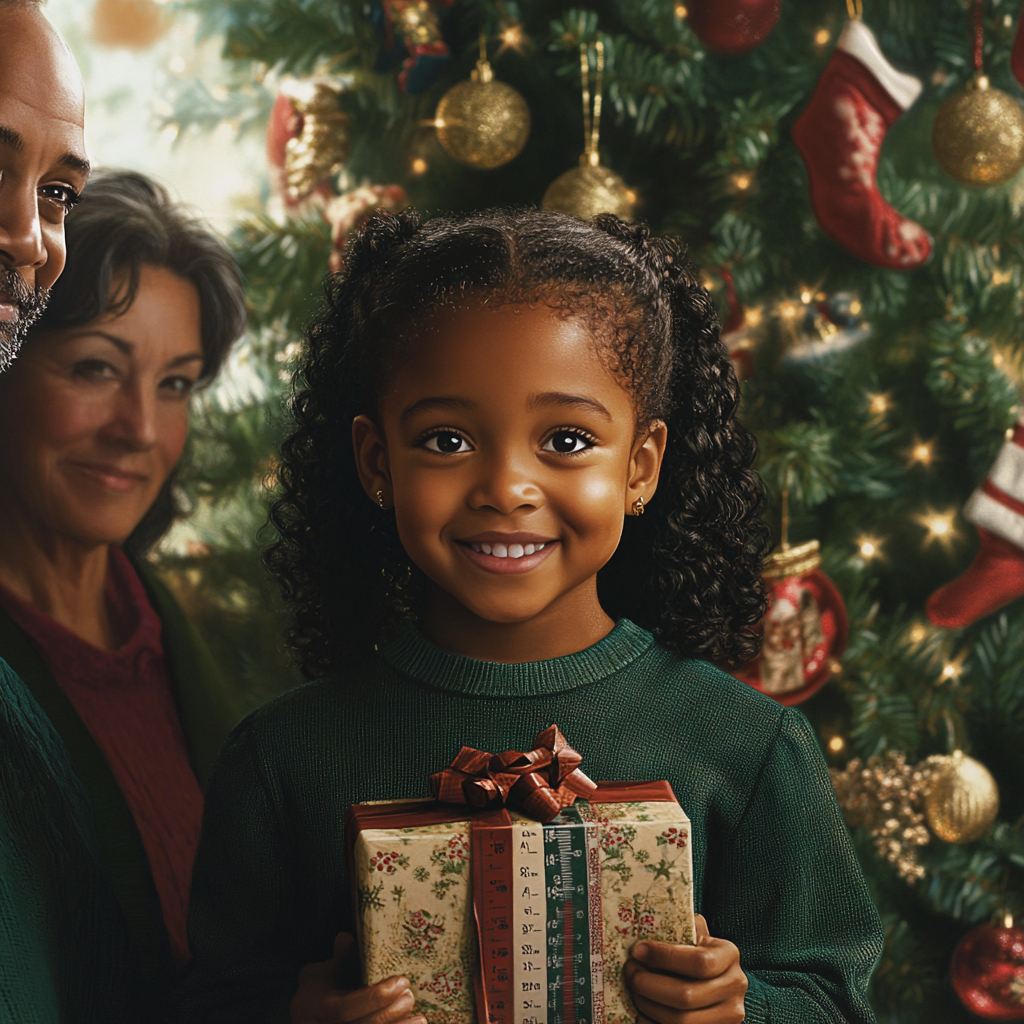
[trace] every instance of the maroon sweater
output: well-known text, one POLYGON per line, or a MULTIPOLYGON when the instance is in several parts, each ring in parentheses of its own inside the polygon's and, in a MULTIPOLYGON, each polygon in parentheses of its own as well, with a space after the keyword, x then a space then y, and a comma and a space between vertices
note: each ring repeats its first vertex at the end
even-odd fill
POLYGON ((162 624, 149 602, 142 583, 121 549, 112 547, 105 589, 114 632, 122 644, 113 652, 97 648, 0 586, 0 605, 37 645, 45 662, 103 752, 131 811, 147 854, 175 962, 180 968, 189 958, 186 919, 192 865, 199 836, 203 805, 203 793, 190 765, 177 707, 170 686, 161 638, 162 624))

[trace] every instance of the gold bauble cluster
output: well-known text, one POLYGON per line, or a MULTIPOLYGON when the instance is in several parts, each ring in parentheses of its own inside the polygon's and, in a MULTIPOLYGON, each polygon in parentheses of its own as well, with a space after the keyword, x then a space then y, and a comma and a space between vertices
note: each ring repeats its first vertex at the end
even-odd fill
POLYGON ((458 162, 475 169, 493 169, 511 161, 523 148, 529 136, 531 121, 529 107, 521 95, 511 86, 495 79, 489 63, 481 59, 469 82, 460 82, 445 93, 436 110, 434 123, 441 146, 458 162))
POLYGON ((620 176, 606 167, 584 160, 579 167, 568 170, 554 180, 545 192, 542 202, 543 209, 561 211, 587 220, 600 213, 612 213, 625 220, 633 220, 634 196, 620 176))
POLYGON ((991 87, 986 76, 978 75, 965 89, 946 100, 937 113, 932 130, 932 149, 938 163, 957 183, 978 186, 989 186, 1001 183, 1014 176, 1024 165, 1024 113, 1017 101, 1003 91, 991 87))
POLYGON ((983 835, 995 820, 999 807, 998 790, 995 781, 983 764, 957 750, 951 755, 934 755, 917 765, 908 765, 904 753, 891 751, 882 757, 869 759, 866 763, 854 758, 844 770, 829 770, 847 824, 866 828, 870 833, 879 856, 891 863, 903 879, 911 884, 924 876, 925 870, 918 857, 918 850, 929 842, 932 834, 947 842, 961 844, 971 842, 983 835))
POLYGON ((999 811, 999 797, 997 784, 988 769, 978 761, 957 751, 952 756, 939 756, 928 759, 932 767, 930 783, 925 796, 924 805, 928 825, 937 837, 949 843, 961 844, 971 842, 981 837, 993 823, 999 811))
POLYGON ((307 196, 321 183, 344 169, 350 150, 348 133, 349 117, 340 107, 341 82, 327 77, 316 77, 308 79, 289 79, 282 83, 282 90, 302 119, 300 133, 286 143, 284 168, 286 190, 290 199, 297 201, 307 196))

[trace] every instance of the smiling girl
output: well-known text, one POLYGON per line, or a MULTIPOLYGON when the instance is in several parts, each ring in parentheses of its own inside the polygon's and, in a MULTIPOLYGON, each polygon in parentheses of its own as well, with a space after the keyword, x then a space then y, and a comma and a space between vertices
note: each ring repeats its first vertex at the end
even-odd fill
POLYGON ((638 1010, 656 1024, 870 1022, 865 988, 882 944, 880 926, 850 845, 813 732, 798 711, 782 708, 702 659, 739 663, 753 656, 764 598, 759 569, 767 543, 752 438, 734 419, 739 393, 710 300, 679 248, 606 215, 589 224, 556 213, 498 212, 419 223, 414 214, 376 216, 351 246, 347 273, 330 282, 328 307, 314 325, 297 375, 296 430, 283 446, 281 497, 271 514, 280 534, 268 557, 296 611, 291 640, 313 682, 248 717, 224 747, 211 779, 191 894, 190 935, 195 961, 179 1007, 184 1020, 421 1023, 404 977, 361 988, 351 981, 351 923, 343 821, 352 802, 428 796, 428 775, 446 765, 463 744, 489 750, 528 749, 538 730, 556 721, 597 779, 668 780, 692 822, 698 945, 637 944, 626 973, 638 1010))

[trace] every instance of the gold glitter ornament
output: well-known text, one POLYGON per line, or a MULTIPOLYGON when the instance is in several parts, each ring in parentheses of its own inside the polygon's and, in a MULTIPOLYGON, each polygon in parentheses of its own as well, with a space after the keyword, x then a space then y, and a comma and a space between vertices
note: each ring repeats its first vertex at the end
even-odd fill
POLYGON ((441 146, 458 162, 475 169, 493 169, 508 163, 520 153, 529 137, 531 122, 529 107, 519 92, 509 85, 495 79, 486 55, 485 43, 482 38, 480 59, 470 81, 457 84, 445 93, 438 105, 433 123, 441 146))
POLYGON ((997 784, 988 769, 978 761, 957 750, 950 756, 938 756, 928 759, 933 765, 931 781, 925 796, 925 812, 929 826, 938 838, 950 843, 962 844, 971 842, 984 834, 995 820, 999 809, 999 797, 997 784))
POLYGON ((574 215, 586 220, 600 213, 611 213, 627 221, 633 219, 636 197, 619 175, 600 164, 598 151, 602 95, 604 56, 603 42, 599 41, 595 45, 597 60, 594 82, 593 112, 591 112, 589 58, 588 49, 585 44, 580 47, 585 150, 580 159, 580 166, 566 171, 550 184, 542 199, 542 208, 574 215))
POLYGON ((553 181, 544 194, 542 205, 544 209, 555 210, 574 215, 588 220, 599 213, 612 213, 625 220, 633 219, 633 205, 630 191, 621 177, 613 171, 598 164, 582 163, 580 167, 565 172, 553 181))
POLYGON ((932 147, 936 160, 946 173, 961 185, 990 186, 1004 182, 1015 175, 1024 165, 1024 113, 1017 101, 1003 91, 991 87, 986 76, 979 74, 961 91, 945 101, 937 113, 932 130, 932 147))
POLYGON ((285 79, 280 89, 287 97, 301 120, 298 134, 286 142, 284 161, 284 180, 287 197, 294 202, 304 199, 321 183, 344 169, 350 150, 348 134, 349 117, 340 107, 340 95, 344 87, 341 81, 324 76, 305 79, 285 79))

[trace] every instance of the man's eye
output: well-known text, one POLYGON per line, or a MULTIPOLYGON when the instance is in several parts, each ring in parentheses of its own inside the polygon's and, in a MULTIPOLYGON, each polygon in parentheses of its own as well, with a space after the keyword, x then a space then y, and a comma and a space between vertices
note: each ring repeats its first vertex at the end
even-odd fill
POLYGON ((50 184, 40 187, 39 192, 40 196, 49 200, 62 207, 66 214, 80 201, 80 194, 70 186, 62 184, 50 184))
POLYGON ((446 454, 464 453, 473 450, 467 440, 461 435, 453 431, 445 430, 431 435, 423 441, 423 447, 428 450, 446 454))
POLYGON ((543 450, 561 454, 575 454, 593 446, 593 442, 585 436, 577 432, 564 430, 554 433, 543 446, 543 450))

